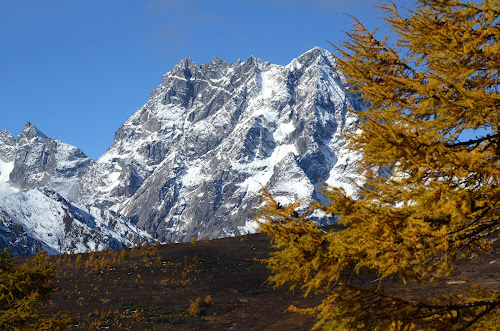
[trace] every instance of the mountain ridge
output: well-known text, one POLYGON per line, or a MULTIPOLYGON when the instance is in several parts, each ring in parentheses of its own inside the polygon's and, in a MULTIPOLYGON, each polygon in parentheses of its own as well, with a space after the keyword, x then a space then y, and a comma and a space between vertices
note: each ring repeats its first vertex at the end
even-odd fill
MULTIPOLYGON (((238 229, 248 228, 246 222, 252 222, 250 212, 258 202, 255 196, 260 188, 259 183, 279 185, 276 176, 271 180, 274 173, 280 173, 280 167, 286 167, 291 178, 306 178, 299 192, 283 186, 276 193, 299 199, 316 198, 315 188, 319 187, 318 177, 339 181, 330 171, 339 159, 346 163, 357 158, 340 158, 335 151, 344 145, 343 133, 357 121, 346 109, 354 103, 359 106, 360 100, 344 91, 343 77, 335 68, 335 61, 329 52, 319 48, 313 48, 285 66, 276 65, 251 57, 243 62, 229 63, 215 59, 207 64, 197 65, 188 57, 180 61, 163 76, 161 84, 153 90, 147 103, 127 120, 117 133, 112 147, 97 161, 91 177, 83 184, 82 195, 84 203, 97 203, 129 216, 142 228, 156 234, 161 241, 188 241, 192 236, 214 238, 221 236, 240 234, 238 229), (195 184, 193 177, 202 182, 195 184), (200 219, 192 224, 191 219, 200 219)), ((337 172, 345 173, 352 165, 344 164, 337 172)))
POLYGON ((346 109, 363 107, 360 97, 349 93, 344 77, 336 68, 336 61, 328 51, 316 47, 298 57, 285 66, 271 64, 251 56, 246 60, 229 63, 217 58, 205 64, 196 65, 190 58, 182 59, 168 72, 163 75, 161 83, 152 91, 146 104, 128 118, 115 134, 113 145, 95 162, 55 139, 48 138, 28 121, 23 138, 16 139, 16 157, 9 182, 21 191, 41 186, 57 191, 74 204, 88 209, 95 208, 125 216, 130 224, 148 232, 151 237, 161 241, 186 241, 192 238, 215 238, 255 232, 256 226, 251 214, 259 205, 257 195, 262 185, 267 188, 284 204, 297 200, 320 200, 317 190, 323 185, 318 179, 344 187, 354 193, 355 170, 358 154, 345 148, 344 133, 354 129, 357 118, 346 109), (72 164, 71 171, 61 172, 61 164, 72 164), (56 151, 66 150, 59 159, 54 158, 56 151), (71 189, 57 187, 64 183, 71 183, 71 189), (20 158, 19 150, 30 157, 20 158), (33 143, 23 144, 29 137, 33 143))

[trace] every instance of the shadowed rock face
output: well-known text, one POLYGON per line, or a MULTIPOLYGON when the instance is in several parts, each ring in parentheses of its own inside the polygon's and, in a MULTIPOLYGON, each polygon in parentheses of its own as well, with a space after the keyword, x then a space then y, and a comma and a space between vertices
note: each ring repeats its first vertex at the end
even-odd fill
POLYGON ((341 74, 335 68, 335 61, 327 51, 315 48, 299 57, 286 66, 273 65, 252 57, 243 62, 227 63, 217 58, 207 64, 196 65, 189 59, 182 60, 164 76, 161 84, 153 90, 147 103, 126 121, 116 133, 113 145, 80 179, 79 202, 111 209, 128 216, 139 226, 163 241, 184 241, 192 237, 209 238, 239 234, 251 231, 251 212, 259 204, 256 196, 262 185, 270 190, 281 202, 286 203, 299 199, 318 199, 315 188, 319 187, 318 178, 334 183, 348 185, 357 155, 345 149, 341 133, 353 127, 356 119, 346 108, 361 108, 360 100, 346 91, 341 74))
POLYGON ((17 256, 27 256, 36 254, 43 246, 41 242, 30 236, 23 226, 19 223, 15 222, 4 210, 0 210, 0 249, 8 248, 10 254, 17 256))

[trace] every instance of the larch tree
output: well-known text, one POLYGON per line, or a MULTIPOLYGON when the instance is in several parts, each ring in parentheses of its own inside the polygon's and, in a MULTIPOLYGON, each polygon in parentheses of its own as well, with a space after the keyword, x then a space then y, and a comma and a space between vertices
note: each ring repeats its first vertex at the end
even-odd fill
POLYGON ((62 330, 67 328, 68 324, 71 320, 69 316, 60 314, 50 315, 40 313, 40 309, 48 300, 53 289, 50 285, 50 281, 53 277, 55 273, 55 265, 48 260, 49 258, 46 252, 42 252, 30 258, 25 262, 21 264, 17 263, 6 250, 0 253, 0 330, 62 330))
POLYGON ((329 203, 314 203, 304 212, 298 210, 299 203, 283 207, 265 189, 262 195, 263 203, 258 218, 262 232, 270 235, 276 250, 265 261, 273 273, 270 279, 277 286, 288 285, 324 295, 321 305, 307 309, 289 308, 295 311, 317 315, 316 328, 335 330, 361 329, 366 330, 459 330, 480 326, 482 330, 495 329, 500 321, 500 291, 482 288, 472 282, 465 292, 450 291, 435 298, 415 298, 390 289, 395 284, 416 288, 450 275, 458 261, 494 250, 492 238, 498 237, 500 229, 500 102, 499 85, 500 51, 500 1, 419 0, 402 15, 394 3, 380 5, 392 34, 391 38, 379 38, 355 18, 352 31, 347 33, 349 40, 336 49, 339 55, 337 64, 346 76, 353 90, 361 93, 368 106, 366 110, 353 110, 360 119, 359 129, 346 135, 350 148, 362 153, 359 169, 363 182, 356 200, 341 188, 326 187, 324 193, 329 203), (338 216, 336 230, 323 231, 309 217, 316 210, 338 216))

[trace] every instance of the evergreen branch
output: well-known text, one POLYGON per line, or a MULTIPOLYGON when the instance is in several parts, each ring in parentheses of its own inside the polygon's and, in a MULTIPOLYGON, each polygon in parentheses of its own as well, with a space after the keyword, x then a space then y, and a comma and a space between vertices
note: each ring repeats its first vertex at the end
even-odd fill
POLYGON ((454 310, 458 310, 474 308, 483 307, 490 307, 494 308, 500 305, 500 298, 496 298, 498 299, 493 299, 481 301, 477 301, 465 303, 460 303, 444 305, 431 305, 423 303, 418 303, 418 305, 424 308, 431 310, 436 310, 438 313, 446 311, 454 310))
POLYGON ((500 133, 496 133, 498 134, 487 135, 483 137, 477 139, 460 142, 454 143, 447 143, 445 146, 449 148, 452 148, 460 146, 468 146, 481 143, 481 142, 494 139, 499 139, 500 137, 500 133))
POLYGON ((476 316, 466 325, 460 329, 458 330, 465 330, 472 326, 474 324, 480 319, 485 316, 492 311, 497 308, 498 304, 497 304, 486 309, 482 312, 476 316))
POLYGON ((484 231, 493 229, 493 232, 499 228, 500 228, 500 221, 499 219, 495 219, 483 224, 482 224, 471 230, 457 237, 461 240, 470 239, 473 241, 481 238, 490 234, 491 232, 484 233, 484 231))

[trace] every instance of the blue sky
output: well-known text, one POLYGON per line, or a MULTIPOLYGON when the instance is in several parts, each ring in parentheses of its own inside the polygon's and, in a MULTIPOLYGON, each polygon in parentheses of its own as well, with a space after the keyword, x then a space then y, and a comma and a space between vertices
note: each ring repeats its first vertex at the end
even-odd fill
MULTIPOLYGON (((112 145, 114 134, 123 122, 146 102, 150 93, 161 81, 162 75, 167 72, 182 58, 189 57, 197 64, 205 63, 217 56, 228 62, 247 59, 251 55, 276 64, 286 65, 294 58, 315 46, 331 50, 329 42, 338 43, 346 38, 341 30, 349 30, 351 21, 344 13, 348 13, 360 19, 370 28, 383 26, 384 22, 377 18, 383 14, 375 7, 378 1, 366 0, 303 0, 230 1, 131 0, 2 0, 0 4, 0 130, 9 130, 15 137, 22 129, 26 121, 30 121, 47 135, 76 146, 95 160, 112 145)), ((411 7, 413 0, 395 0, 399 7, 411 7)))

